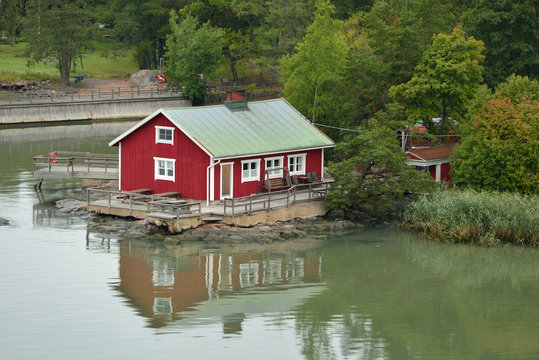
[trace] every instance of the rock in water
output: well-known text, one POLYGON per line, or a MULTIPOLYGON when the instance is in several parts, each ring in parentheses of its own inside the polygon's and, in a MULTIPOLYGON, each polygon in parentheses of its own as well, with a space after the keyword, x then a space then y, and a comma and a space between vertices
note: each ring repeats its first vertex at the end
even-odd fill
POLYGON ((1 218, 0 219, 0 226, 4 226, 9 225, 9 220, 1 218))

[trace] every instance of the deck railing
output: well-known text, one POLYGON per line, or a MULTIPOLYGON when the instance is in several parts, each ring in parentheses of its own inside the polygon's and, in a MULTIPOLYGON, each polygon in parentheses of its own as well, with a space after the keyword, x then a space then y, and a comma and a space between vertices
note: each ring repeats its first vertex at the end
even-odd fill
POLYGON ((117 173, 119 162, 118 155, 108 154, 97 154, 78 152, 72 152, 56 151, 46 155, 40 155, 33 157, 33 172, 39 170, 48 169, 49 172, 65 168, 66 172, 85 171, 87 172, 96 171, 107 173, 113 170, 117 173))
POLYGON ((321 181, 323 182, 310 183, 293 185, 289 189, 285 190, 250 195, 245 197, 228 199, 223 199, 224 207, 224 216, 229 216, 233 217, 246 213, 250 215, 253 211, 262 210, 268 211, 274 209, 290 207, 293 203, 306 202, 314 200, 320 200, 324 198, 330 185, 334 181, 321 181), (301 196, 303 194, 307 195, 305 197, 301 196))
POLYGON ((153 211, 160 211, 165 213, 174 215, 178 219, 183 215, 201 215, 201 204, 197 202, 191 202, 184 200, 175 200, 169 197, 164 197, 156 195, 147 195, 127 192, 106 190, 99 188, 87 188, 87 204, 103 205, 103 199, 110 210, 113 207, 129 209, 130 212, 134 211, 145 211, 149 213, 153 211), (100 200, 99 204, 95 203, 100 200))

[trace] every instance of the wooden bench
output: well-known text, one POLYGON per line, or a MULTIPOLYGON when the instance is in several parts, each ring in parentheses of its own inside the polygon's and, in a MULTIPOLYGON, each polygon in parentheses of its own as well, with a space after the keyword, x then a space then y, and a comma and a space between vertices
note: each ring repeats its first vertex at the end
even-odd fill
POLYGON ((289 186, 285 181, 283 178, 274 178, 276 179, 271 179, 265 180, 264 185, 264 186, 268 191, 277 190, 281 190, 289 188, 289 186))

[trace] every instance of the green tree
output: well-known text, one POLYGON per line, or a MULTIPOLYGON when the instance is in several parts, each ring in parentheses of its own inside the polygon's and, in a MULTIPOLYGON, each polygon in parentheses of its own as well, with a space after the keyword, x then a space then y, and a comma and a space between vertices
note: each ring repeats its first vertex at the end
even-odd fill
POLYGON ((282 80, 284 87, 284 95, 298 110, 314 121, 322 123, 335 123, 335 119, 338 119, 341 112, 339 94, 342 89, 342 74, 344 73, 346 57, 348 50, 342 31, 342 21, 331 19, 334 8, 328 1, 319 1, 317 11, 314 22, 308 28, 304 40, 298 44, 295 54, 282 58, 282 80))
POLYGON ((469 101, 474 95, 481 81, 481 67, 479 63, 485 58, 482 54, 484 47, 481 41, 477 41, 472 38, 466 38, 461 28, 457 26, 450 35, 442 34, 436 35, 433 39, 432 45, 425 51, 420 62, 416 68, 412 79, 406 83, 391 88, 389 94, 395 101, 406 109, 410 123, 421 121, 432 133, 434 129, 433 118, 440 118, 438 132, 440 133, 444 131, 449 120, 456 121, 462 121, 467 109, 469 101))
POLYGON ((166 43, 167 47, 167 51, 165 55, 167 60, 166 66, 167 76, 167 80, 170 85, 176 85, 183 89, 182 93, 190 98, 195 105, 203 103, 206 90, 205 80, 201 79, 205 76, 210 76, 216 70, 222 47, 221 43, 223 35, 220 29, 213 28, 207 23, 199 25, 197 19, 187 14, 180 22, 178 14, 171 10, 170 17, 170 25, 172 32, 167 38, 166 43))
POLYGON ((487 97, 483 105, 478 109, 472 108, 470 117, 462 127, 462 145, 456 149, 452 158, 452 179, 457 185, 479 189, 507 191, 515 191, 523 193, 539 193, 539 82, 512 75, 506 82, 499 85, 494 93, 487 97))
POLYGON ((93 30, 92 26, 89 22, 90 16, 86 8, 86 3, 81 0, 32 0, 27 6, 28 14, 26 32, 28 43, 26 53, 31 62, 38 62, 46 58, 56 58, 58 65, 62 86, 68 86, 72 62, 84 49, 92 38, 93 30))
POLYGON ((2 37, 8 38, 12 46, 14 44, 20 24, 21 19, 20 14, 21 0, 0 0, 0 39, 4 38, 2 37))
POLYGON ((539 8, 536 0, 516 0, 512 1, 502 0, 479 0, 474 2, 474 6, 463 14, 463 21, 466 32, 483 41, 486 48, 484 65, 485 69, 484 74, 485 80, 489 86, 493 87, 504 80, 508 76, 513 73, 536 79, 539 75, 539 8))
POLYGON ((346 143, 336 144, 335 153, 340 161, 329 164, 328 170, 335 182, 326 195, 325 204, 330 209, 358 209, 382 212, 388 210, 392 205, 393 201, 403 196, 406 191, 421 192, 431 190, 434 181, 427 175, 405 164, 406 155, 399 145, 394 131, 385 126, 376 125, 370 130, 362 133, 346 143))

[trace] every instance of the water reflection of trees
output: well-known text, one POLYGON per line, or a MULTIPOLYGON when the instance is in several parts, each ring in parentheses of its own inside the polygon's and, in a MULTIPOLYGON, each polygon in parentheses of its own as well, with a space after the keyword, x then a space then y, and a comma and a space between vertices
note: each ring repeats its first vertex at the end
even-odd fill
POLYGON ((388 231, 375 231, 356 234, 323 249, 322 280, 326 283, 327 291, 306 301, 296 312, 298 336, 303 340, 303 354, 308 359, 333 359, 347 357, 366 359, 441 358, 470 359, 485 358, 536 358, 539 350, 539 310, 536 305, 539 294, 537 251, 532 249, 506 248, 489 249, 470 247, 450 246, 418 240, 415 236, 401 234, 399 239, 395 239, 396 234, 388 231))

